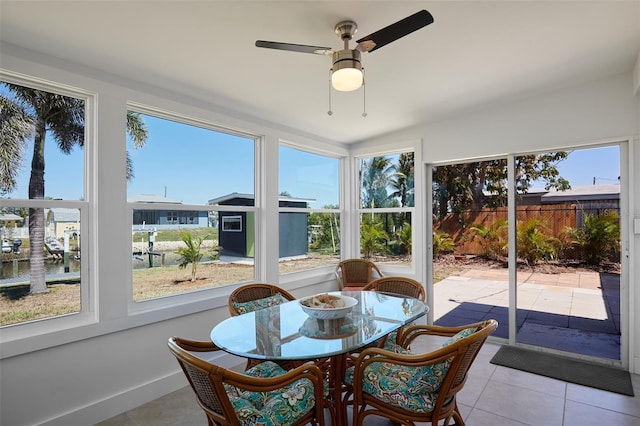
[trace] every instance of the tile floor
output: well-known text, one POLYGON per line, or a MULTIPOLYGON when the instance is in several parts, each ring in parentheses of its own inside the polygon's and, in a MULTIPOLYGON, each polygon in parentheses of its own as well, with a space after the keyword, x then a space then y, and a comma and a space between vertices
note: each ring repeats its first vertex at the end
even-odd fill
MULTIPOLYGON (((620 360, 621 340, 621 310, 620 275, 591 272, 548 274, 531 274, 518 272, 517 342, 590 356, 615 360, 620 360)), ((434 289, 434 314, 435 324, 448 326, 470 323, 491 318, 498 320, 499 326, 493 336, 507 339, 509 330, 508 317, 509 296, 508 285, 508 271, 504 269, 477 270, 472 269, 459 276, 451 276, 437 283, 434 289)))
MULTIPOLYGON (((588 426, 593 425, 640 426, 640 375, 631 375, 636 397, 630 397, 573 384, 491 364, 490 360, 500 346, 493 343, 486 343, 470 371, 466 385, 458 396, 458 402, 467 426, 517 426, 528 425, 551 426, 588 426)), ((99 426, 133 426, 206 425, 206 418, 197 404, 193 392, 188 386, 137 408, 100 423, 99 426)), ((390 426, 388 421, 370 416, 367 426, 390 426)))

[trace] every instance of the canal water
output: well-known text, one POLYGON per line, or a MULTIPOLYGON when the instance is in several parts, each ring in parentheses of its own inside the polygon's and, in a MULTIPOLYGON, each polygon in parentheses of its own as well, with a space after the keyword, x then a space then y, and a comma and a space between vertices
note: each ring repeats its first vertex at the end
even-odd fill
MULTIPOLYGON (((0 275, 0 279, 6 279, 23 278, 27 281, 30 273, 28 260, 14 261, 3 261, 0 275)), ((153 257, 152 261, 153 267, 161 267, 163 257, 165 266, 172 266, 177 265, 179 256, 172 250, 167 252, 158 252, 159 255, 153 257)), ((45 275, 53 275, 65 273, 64 261, 60 260, 45 260, 45 275)), ((140 256, 133 256, 132 261, 133 269, 141 269, 149 267, 149 258, 147 254, 140 256)), ((69 272, 80 272, 81 261, 70 257, 69 262, 69 272)))
MULTIPOLYGON (((17 278, 23 278, 28 279, 29 275, 29 261, 12 261, 6 262, 2 261, 2 270, 0 275, 0 279, 17 278)), ((45 274, 48 275, 61 274, 65 272, 64 263, 62 260, 51 261, 45 260, 45 274)), ((70 259, 69 264, 69 272, 80 272, 80 260, 70 259)))

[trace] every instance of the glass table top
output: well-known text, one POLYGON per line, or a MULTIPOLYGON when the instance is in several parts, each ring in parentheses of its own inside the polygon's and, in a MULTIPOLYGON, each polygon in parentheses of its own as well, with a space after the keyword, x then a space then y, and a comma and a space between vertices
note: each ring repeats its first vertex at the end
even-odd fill
POLYGON ((342 294, 356 298, 358 303, 345 319, 329 320, 317 320, 309 317, 302 309, 297 300, 238 316, 231 317, 217 324, 211 332, 212 342, 227 352, 247 358, 277 360, 305 360, 326 357, 354 351, 425 315, 428 307, 421 301, 411 297, 371 291, 328 292, 337 295, 342 294))

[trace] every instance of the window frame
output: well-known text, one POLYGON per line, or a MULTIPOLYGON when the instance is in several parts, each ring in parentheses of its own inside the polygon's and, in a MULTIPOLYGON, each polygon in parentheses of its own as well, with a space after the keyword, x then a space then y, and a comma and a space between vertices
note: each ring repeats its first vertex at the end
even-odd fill
MULTIPOLYGON (((361 219, 364 214, 395 213, 409 213, 411 217, 411 224, 412 252, 410 261, 407 266, 395 263, 387 264, 382 263, 378 266, 382 269, 392 273, 406 274, 416 272, 416 259, 421 257, 424 250, 422 246, 423 242, 417 240, 417 229, 421 224, 417 216, 421 210, 422 196, 422 173, 421 144, 419 140, 409 144, 396 144, 378 147, 378 150, 358 152, 353 154, 352 168, 354 194, 353 199, 355 215, 352 219, 354 240, 351 257, 361 257, 362 253, 360 240, 361 236, 361 219), (359 162, 370 158, 382 156, 397 155, 412 152, 414 156, 413 182, 414 200, 413 207, 384 207, 362 208, 360 202, 363 189, 359 171, 359 162), (415 243, 420 243, 418 247, 415 243)), ((425 277, 416 277, 421 281, 425 277)))
MULTIPOLYGON (((51 81, 23 75, 6 70, 0 69, 0 80, 5 82, 82 100, 85 108, 83 158, 83 195, 80 200, 38 199, 4 198, 0 199, 0 207, 35 208, 49 209, 54 208, 63 208, 78 209, 80 213, 80 244, 84 258, 90 259, 96 257, 95 234, 95 206, 94 202, 95 174, 96 148, 97 94, 90 91, 51 81)), ((80 263, 80 312, 48 317, 36 320, 7 325, 0 328, 3 344, 97 323, 97 275, 96 268, 90 268, 88 260, 80 263)))

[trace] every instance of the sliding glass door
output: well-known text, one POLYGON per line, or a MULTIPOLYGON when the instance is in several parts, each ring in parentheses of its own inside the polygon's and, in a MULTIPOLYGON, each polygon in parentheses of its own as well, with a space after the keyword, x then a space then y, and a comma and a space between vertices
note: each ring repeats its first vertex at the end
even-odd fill
POLYGON ((518 262, 517 277, 517 342, 586 356, 616 360, 621 360, 620 293, 621 261, 620 202, 620 146, 610 146, 558 152, 546 152, 533 155, 515 157, 516 174, 520 174, 533 160, 538 162, 546 180, 541 176, 531 182, 531 186, 516 197, 516 238, 518 262))
POLYGON ((431 166, 432 245, 433 320, 436 325, 459 325, 490 318, 498 319, 500 325, 494 336, 518 345, 538 347, 610 363, 623 361, 624 314, 621 310, 621 279, 624 275, 624 263, 621 254, 621 210, 625 202, 620 167, 624 145, 615 144, 562 151, 553 151, 451 164, 431 166))

